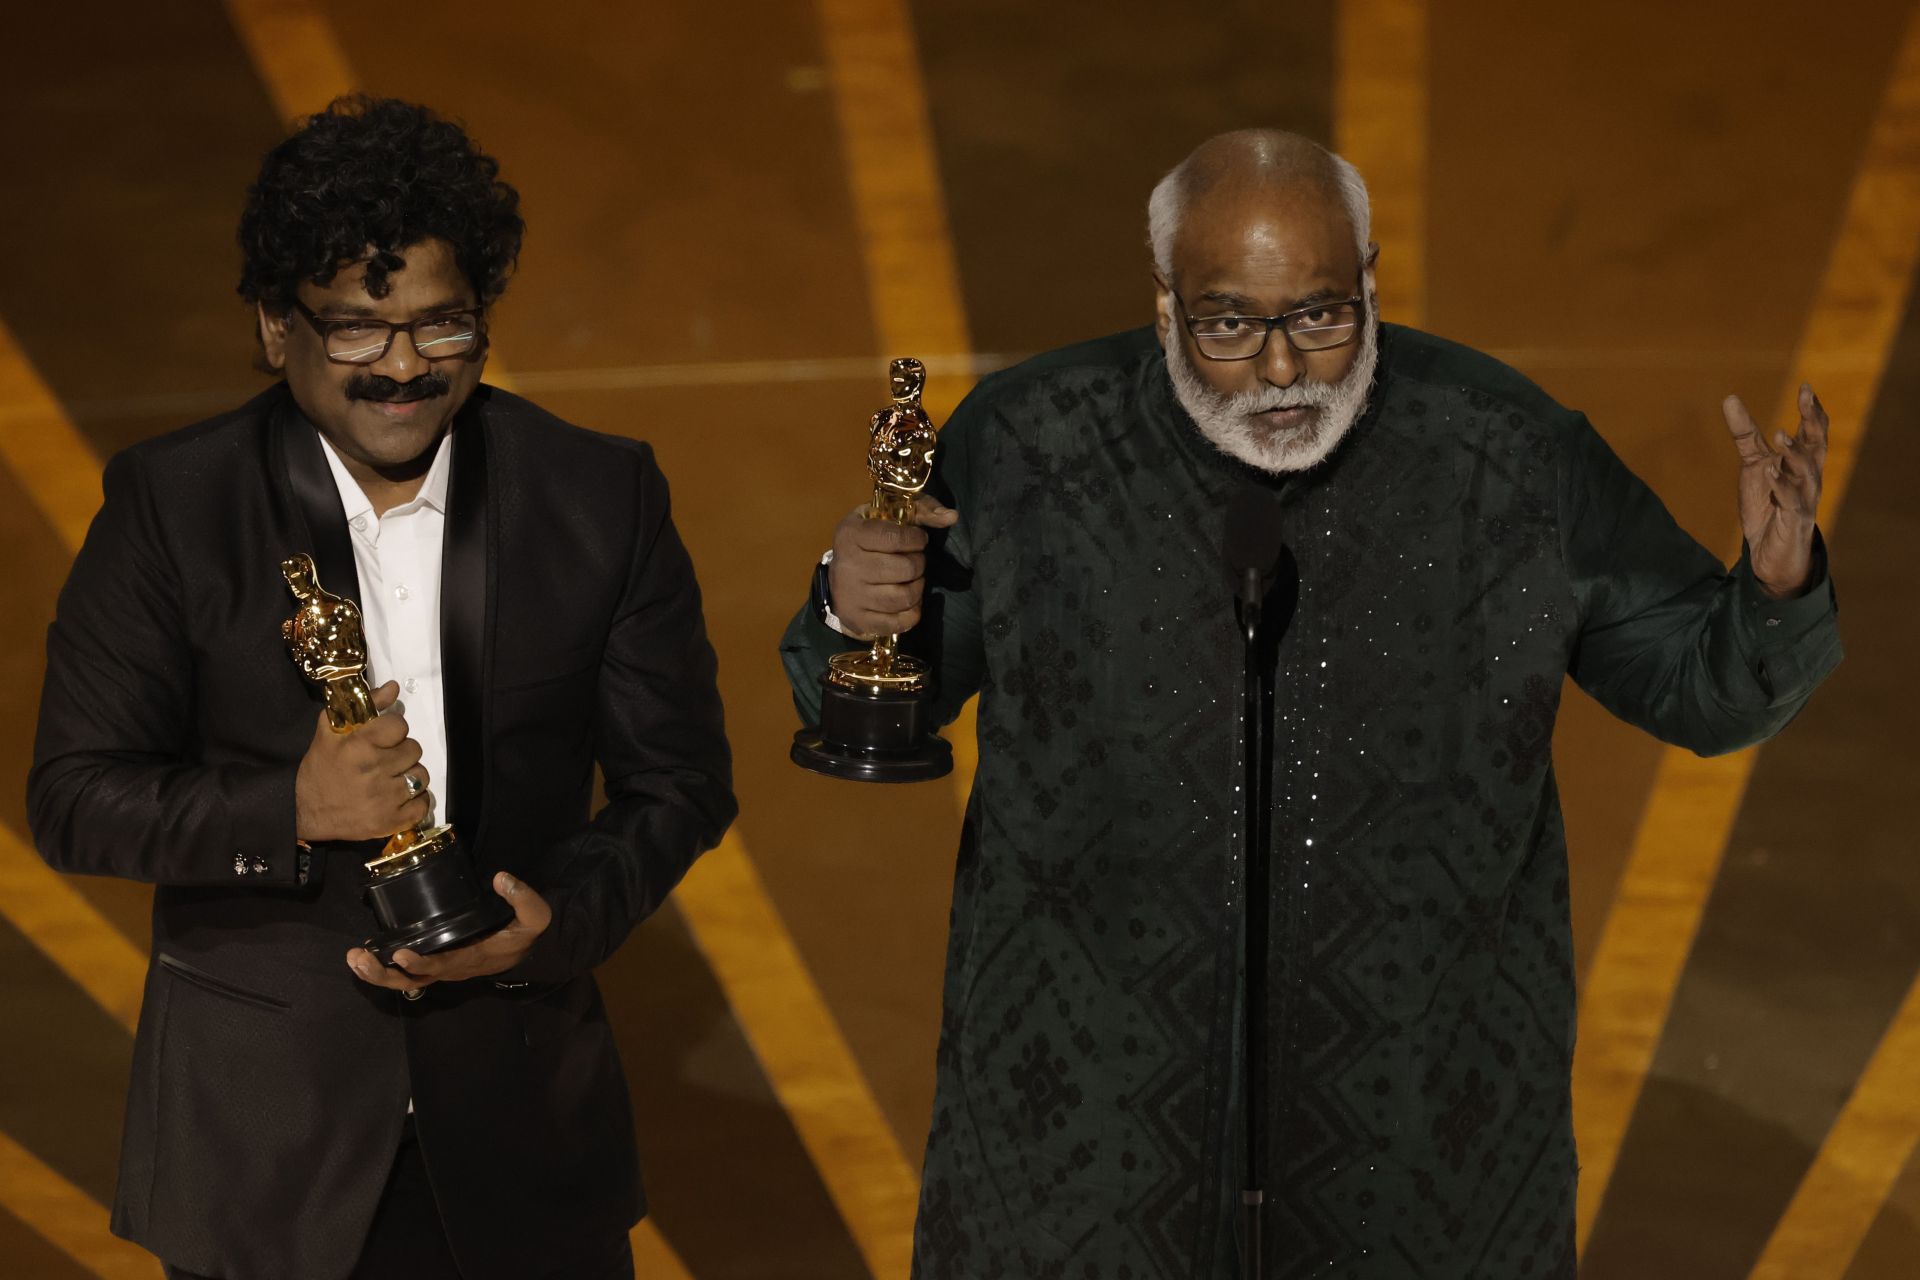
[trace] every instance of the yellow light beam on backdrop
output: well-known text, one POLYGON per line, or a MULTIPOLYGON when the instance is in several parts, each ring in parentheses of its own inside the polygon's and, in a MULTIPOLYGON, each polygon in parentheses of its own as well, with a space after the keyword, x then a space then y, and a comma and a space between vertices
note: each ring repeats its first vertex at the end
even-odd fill
MULTIPOLYGON (((1591 1234, 1726 846, 1757 751, 1705 760, 1670 747, 1662 755, 1654 786, 1602 932, 1581 1001, 1574 1073, 1574 1118, 1580 1158, 1578 1233, 1582 1251, 1591 1234)), ((1920 11, 1916 11, 1905 32, 1848 197, 1827 266, 1802 331, 1774 422, 1790 431, 1797 420, 1796 391, 1802 380, 1813 382, 1835 425, 1822 497, 1822 526, 1832 527, 1903 316, 1920 252, 1920 11)))
POLYGON ((637 1280, 691 1280, 691 1273, 660 1231, 652 1226, 652 1218, 645 1218, 631 1229, 629 1239, 637 1280))
POLYGON ((148 959, 82 895, 9 828, 0 825, 0 907, 15 927, 98 1005, 131 1034, 137 1024, 148 959))
MULTIPOLYGON (((967 353, 970 343, 916 46, 904 0, 818 0, 817 7, 877 335, 888 354, 923 358, 967 353)), ((951 411, 970 379, 928 387, 928 404, 937 419, 951 411)))
POLYGON ((681 913, 699 942, 738 1020, 875 1279, 897 1280, 909 1271, 918 1184, 851 1050, 823 1000, 794 998, 794 974, 806 975, 805 963, 737 837, 730 835, 695 863, 678 892, 681 913))
POLYGON ((1428 6, 1425 0, 1343 0, 1338 4, 1333 112, 1334 150, 1356 166, 1368 182, 1372 199, 1372 238, 1382 248, 1377 279, 1382 319, 1418 327, 1425 316, 1428 93, 1428 6))
MULTIPOLYGON (((138 1019, 147 959, 80 893, 8 827, 0 826, 0 909, 25 938, 129 1033, 138 1019)), ((69 554, 79 547, 99 499, 98 467, 92 452, 0 321, 0 459, 17 477, 69 554)), ((151 1276, 154 1265, 149 1255, 110 1236, 106 1211, 6 1136, 0 1133, 0 1205, 104 1280, 151 1276)))
POLYGON ((1920 982, 1915 981, 1829 1132, 1751 1274, 1751 1280, 1842 1280, 1882 1206, 1920 1141, 1920 982))
MULTIPOLYGON (((917 49, 905 0, 818 0, 817 9, 861 247, 876 336, 887 353, 962 366, 971 344, 917 49)), ((946 733, 954 752, 953 792, 964 813, 977 767, 976 700, 970 700, 946 733)), ((929 379, 925 403, 936 423, 942 423, 974 383, 972 375, 929 379)))
POLYGON ((106 1228, 106 1212, 94 1199, 4 1133, 0 1133, 0 1200, 13 1215, 100 1280, 155 1280, 159 1268, 152 1255, 136 1246, 111 1235, 106 1228))
POLYGON ((226 0, 230 19, 268 91, 283 125, 321 109, 335 98, 353 90, 357 79, 321 8, 310 0, 226 0))
MULTIPOLYGON (((106 1012, 130 1031, 137 1021, 147 960, 69 881, 51 869, 26 842, 8 828, 0 827, 0 909, 22 934, 106 1012)), ((23 354, 0 319, 0 460, 13 472, 70 555, 78 549, 99 501, 99 467, 90 448, 23 354)))
POLYGON ((15 342, 4 320, 0 318, 0 459, 19 479, 22 485, 71 555, 81 543, 100 501, 99 467, 91 449, 15 342))

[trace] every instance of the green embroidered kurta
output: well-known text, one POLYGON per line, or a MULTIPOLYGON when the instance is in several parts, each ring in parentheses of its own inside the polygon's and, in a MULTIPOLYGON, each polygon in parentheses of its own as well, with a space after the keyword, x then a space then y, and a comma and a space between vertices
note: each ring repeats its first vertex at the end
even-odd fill
MULTIPOLYGON (((1215 452, 1177 405, 1152 332, 1133 332, 1044 356, 984 380, 944 428, 936 487, 962 519, 929 553, 929 616, 905 644, 935 661, 943 720, 978 691, 979 764, 956 870, 935 1104, 916 1236, 915 1275, 926 1280, 1184 1280, 1235 1275, 1240 1124, 1236 1035, 1243 900, 1237 803, 1240 653, 1221 547, 1226 495, 1249 480, 1275 489, 1300 574, 1299 606, 1280 648, 1276 704, 1271 923, 1269 1276, 1571 1277, 1576 1169, 1568 1099, 1575 1010, 1565 843, 1549 748, 1564 675, 1647 732, 1706 754, 1744 747, 1782 728, 1841 656, 1822 552, 1814 589, 1792 602, 1767 601, 1743 561, 1730 573, 1683 532, 1584 420, 1496 361, 1424 334, 1387 325, 1370 410, 1328 462, 1308 475, 1266 479, 1215 452)), ((849 645, 803 608, 781 646, 803 718, 815 717, 826 656, 849 645)))

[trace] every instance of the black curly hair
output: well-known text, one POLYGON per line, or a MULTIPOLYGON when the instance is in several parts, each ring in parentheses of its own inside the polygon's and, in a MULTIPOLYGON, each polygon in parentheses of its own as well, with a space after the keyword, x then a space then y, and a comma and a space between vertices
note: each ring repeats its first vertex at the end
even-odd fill
POLYGON ((243 298, 282 312, 291 305, 302 280, 325 286, 345 267, 366 261, 365 287, 372 297, 385 297, 390 273, 405 266, 400 252, 431 237, 445 241, 485 307, 503 293, 518 256, 524 228, 517 190, 498 178, 498 162, 480 151, 461 126, 424 107, 398 100, 351 94, 334 101, 266 155, 237 228, 244 261, 238 291, 243 298))

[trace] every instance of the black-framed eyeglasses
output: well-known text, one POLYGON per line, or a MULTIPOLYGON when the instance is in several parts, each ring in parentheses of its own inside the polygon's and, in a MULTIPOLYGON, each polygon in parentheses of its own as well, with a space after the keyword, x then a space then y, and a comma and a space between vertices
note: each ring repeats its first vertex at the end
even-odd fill
POLYGON ((328 359, 337 363, 360 365, 376 363, 385 357, 396 333, 406 333, 415 351, 428 362, 472 356, 483 347, 485 332, 478 310, 436 313, 401 325, 368 318, 323 318, 295 298, 291 305, 321 337, 328 359))
POLYGON ((1360 332, 1365 316, 1365 301, 1359 297, 1318 303, 1271 317, 1236 315, 1191 316, 1177 292, 1172 293, 1190 335, 1203 356, 1216 361, 1249 360, 1263 353, 1270 334, 1277 329, 1296 353, 1334 349, 1350 343, 1360 332))

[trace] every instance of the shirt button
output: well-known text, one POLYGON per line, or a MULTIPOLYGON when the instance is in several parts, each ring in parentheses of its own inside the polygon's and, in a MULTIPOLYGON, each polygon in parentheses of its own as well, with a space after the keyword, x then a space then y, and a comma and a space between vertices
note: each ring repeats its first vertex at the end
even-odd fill
POLYGON ((404 585, 400 585, 395 587, 395 596, 398 600, 403 601, 407 600, 410 594, 408 588, 404 585))
POLYGON ((366 519, 362 516, 356 516, 350 521, 352 528, 358 531, 363 531, 366 527, 366 519))
POLYGON ((403 686, 406 691, 410 693, 415 692, 417 688, 417 680, 412 677, 406 677, 403 682, 403 686))

